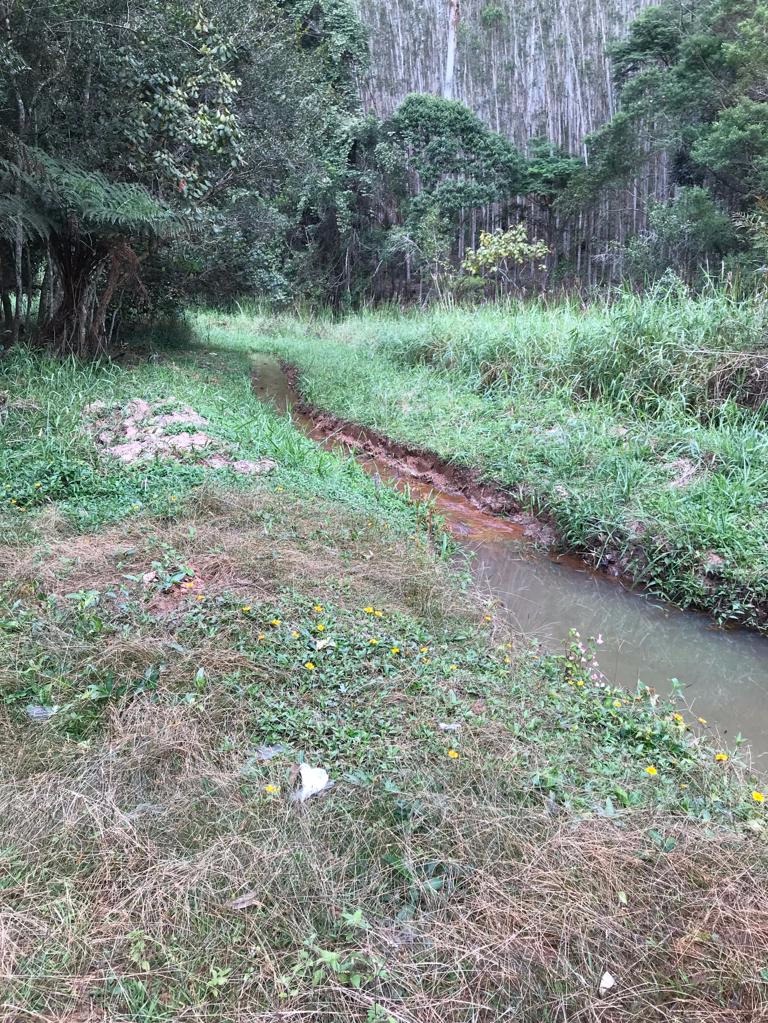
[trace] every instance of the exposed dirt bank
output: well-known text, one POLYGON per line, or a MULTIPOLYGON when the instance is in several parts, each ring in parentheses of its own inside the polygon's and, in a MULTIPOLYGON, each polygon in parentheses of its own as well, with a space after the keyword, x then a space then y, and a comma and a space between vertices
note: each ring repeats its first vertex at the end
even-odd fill
MULTIPOLYGON (((382 474, 405 478, 418 486, 458 498, 472 509, 497 517, 498 525, 514 526, 521 535, 547 548, 560 559, 575 558, 590 568, 633 588, 641 587, 648 582, 647 570, 650 559, 646 542, 649 538, 640 522, 623 545, 604 543, 599 550, 579 549, 565 543, 552 516, 534 514, 525 508, 532 503, 533 495, 522 486, 513 490, 483 478, 479 470, 445 461, 433 453, 390 438, 374 429, 345 420, 308 402, 301 393, 299 368, 282 361, 281 366, 290 386, 292 402, 310 436, 317 441, 342 445, 372 461, 382 474)), ((714 552, 704 552, 698 581, 713 599, 688 604, 689 609, 702 611, 716 618, 717 592, 730 589, 724 577, 725 562, 714 552)), ((759 632, 768 629, 768 602, 753 611, 753 622, 757 617, 759 632)), ((754 603, 754 595, 742 594, 743 601, 754 603)))
POLYGON ((282 368, 289 382, 294 398, 294 408, 300 415, 313 439, 343 446, 372 460, 376 468, 382 469, 441 493, 462 498, 472 509, 503 518, 503 522, 517 525, 521 534, 549 548, 555 545, 556 535, 553 523, 524 510, 520 496, 499 485, 483 480, 479 471, 443 460, 433 453, 392 439, 371 428, 350 422, 312 405, 301 396, 299 372, 296 367, 283 363, 282 368))

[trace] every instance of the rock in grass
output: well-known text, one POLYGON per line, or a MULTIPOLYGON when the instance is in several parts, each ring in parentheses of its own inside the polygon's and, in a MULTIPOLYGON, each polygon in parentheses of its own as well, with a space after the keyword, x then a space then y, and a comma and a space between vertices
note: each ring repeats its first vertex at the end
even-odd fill
POLYGON ((332 787, 333 783, 330 779, 328 773, 322 768, 314 768, 302 763, 299 767, 299 783, 294 790, 291 799, 295 802, 302 802, 332 787))
POLYGON ((617 984, 616 980, 610 972, 606 971, 602 976, 599 987, 599 997, 604 997, 616 988, 617 984))

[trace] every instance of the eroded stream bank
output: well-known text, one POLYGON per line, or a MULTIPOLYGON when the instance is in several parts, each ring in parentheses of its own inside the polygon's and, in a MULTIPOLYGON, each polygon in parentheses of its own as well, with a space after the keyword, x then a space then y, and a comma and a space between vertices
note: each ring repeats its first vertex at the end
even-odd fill
POLYGON ((638 680, 668 693, 673 678, 684 684, 686 699, 695 712, 732 741, 739 732, 749 740, 756 758, 768 751, 768 639, 754 633, 717 629, 705 615, 681 611, 662 604, 588 568, 579 558, 551 557, 532 541, 547 540, 547 527, 504 500, 503 492, 479 484, 470 470, 459 469, 446 474, 433 462, 399 444, 386 444, 369 431, 350 430, 322 412, 310 415, 298 399, 295 387, 274 357, 255 357, 254 388, 259 398, 292 415, 295 424, 316 442, 350 451, 365 469, 398 486, 407 486, 414 499, 433 499, 453 534, 475 554, 472 565, 475 582, 499 600, 514 628, 549 650, 561 650, 569 629, 576 628, 584 636, 601 635, 600 666, 613 681, 633 689, 638 680), (470 497, 461 493, 471 482, 470 497))

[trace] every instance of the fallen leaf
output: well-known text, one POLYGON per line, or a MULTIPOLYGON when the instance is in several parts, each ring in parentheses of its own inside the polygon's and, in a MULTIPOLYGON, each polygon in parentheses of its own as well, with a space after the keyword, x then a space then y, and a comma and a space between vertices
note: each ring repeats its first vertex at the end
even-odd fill
POLYGON ((42 722, 47 720, 57 713, 59 709, 58 705, 52 706, 45 706, 33 704, 26 707, 26 711, 27 717, 31 720, 42 722))
POLYGON ((285 751, 287 747, 281 744, 274 745, 264 745, 257 748, 254 755, 255 760, 263 762, 267 762, 273 759, 285 751))
POLYGON ((257 904, 260 900, 260 893, 256 891, 251 891, 227 903, 227 907, 234 910, 242 910, 257 904))

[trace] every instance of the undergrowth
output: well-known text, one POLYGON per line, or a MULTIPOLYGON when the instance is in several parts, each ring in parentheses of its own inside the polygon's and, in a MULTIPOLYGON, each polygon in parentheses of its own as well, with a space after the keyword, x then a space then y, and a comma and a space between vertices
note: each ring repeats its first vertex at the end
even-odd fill
POLYGON ((764 805, 740 767, 685 715, 642 687, 632 694, 613 688, 599 669, 599 649, 573 635, 562 656, 537 657, 518 650, 491 613, 457 596, 422 542, 387 532, 361 514, 281 495, 205 489, 181 501, 173 521, 146 519, 94 534, 47 536, 41 545, 4 548, 0 646, 0 811, 4 824, 0 879, 5 907, 2 1005, 11 1018, 169 1020, 315 1018, 413 1021, 600 1019, 599 982, 606 969, 619 980, 609 1006, 614 1020, 706 1019, 727 1009, 746 1017, 766 1010, 766 937, 760 926, 766 867, 764 805), (326 767, 335 787, 304 806, 290 801, 297 764, 326 767))

